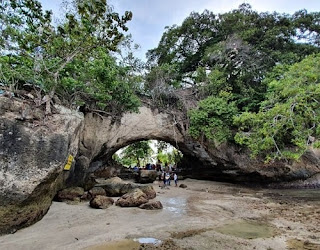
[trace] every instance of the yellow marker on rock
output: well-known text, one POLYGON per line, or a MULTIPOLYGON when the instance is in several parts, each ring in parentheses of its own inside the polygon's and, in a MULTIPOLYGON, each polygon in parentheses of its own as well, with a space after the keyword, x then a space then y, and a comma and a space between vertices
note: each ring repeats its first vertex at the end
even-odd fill
POLYGON ((64 167, 64 170, 70 170, 74 157, 71 155, 70 156, 69 154, 67 163, 64 167))

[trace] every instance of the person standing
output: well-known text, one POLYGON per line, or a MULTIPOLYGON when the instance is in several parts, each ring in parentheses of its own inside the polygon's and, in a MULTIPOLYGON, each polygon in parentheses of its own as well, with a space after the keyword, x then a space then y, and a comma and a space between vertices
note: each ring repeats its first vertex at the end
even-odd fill
POLYGON ((177 188, 178 177, 176 173, 175 172, 173 177, 174 179, 175 185, 177 188))

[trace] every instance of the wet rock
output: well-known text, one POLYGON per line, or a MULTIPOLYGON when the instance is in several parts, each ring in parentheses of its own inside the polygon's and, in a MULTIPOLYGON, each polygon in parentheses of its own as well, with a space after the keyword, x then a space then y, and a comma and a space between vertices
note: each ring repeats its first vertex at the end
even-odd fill
POLYGON ((140 170, 140 172, 138 176, 138 180, 136 180, 140 183, 153 183, 156 179, 158 175, 157 176, 157 171, 155 170, 140 170))
POLYGON ((91 189, 88 191, 89 196, 90 194, 92 198, 96 197, 97 195, 106 196, 106 191, 101 187, 95 187, 91 189))
POLYGON ((80 201, 80 199, 84 194, 84 189, 81 187, 71 187, 59 191, 56 196, 55 199, 55 200, 60 201, 80 201))
POLYGON ((118 206, 125 207, 136 207, 140 206, 140 205, 148 202, 148 199, 146 194, 140 189, 137 188, 133 190, 119 198, 116 202, 117 207, 118 206))
POLYGON ((139 208, 144 209, 151 210, 162 209, 163 207, 161 202, 159 201, 150 201, 148 202, 143 204, 139 206, 139 208))
POLYGON ((113 205, 114 201, 112 198, 100 195, 96 195, 93 199, 91 199, 90 203, 90 207, 100 209, 105 209, 113 205))
POLYGON ((187 188, 187 185, 183 184, 180 184, 179 187, 182 188, 187 188))

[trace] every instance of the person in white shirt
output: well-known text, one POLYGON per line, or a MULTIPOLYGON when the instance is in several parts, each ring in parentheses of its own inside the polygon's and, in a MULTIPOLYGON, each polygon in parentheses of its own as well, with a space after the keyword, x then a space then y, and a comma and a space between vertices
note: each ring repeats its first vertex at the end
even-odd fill
POLYGON ((174 173, 174 179, 175 185, 177 188, 178 177, 176 173, 174 173))

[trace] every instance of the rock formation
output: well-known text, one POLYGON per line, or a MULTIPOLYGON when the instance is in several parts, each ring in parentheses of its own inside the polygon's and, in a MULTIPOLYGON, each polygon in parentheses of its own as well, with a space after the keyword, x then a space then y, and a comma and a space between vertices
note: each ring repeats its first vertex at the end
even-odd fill
POLYGON ((117 200, 115 204, 118 206, 125 207, 136 207, 140 206, 140 205, 148 202, 148 198, 147 196, 141 189, 137 188, 125 194, 117 200))
POLYGON ((112 198, 100 195, 96 195, 90 202, 90 206, 93 208, 101 209, 105 209, 113 205, 114 201, 112 198))
POLYGON ((69 155, 76 156, 78 150, 79 138, 79 134, 82 129, 82 125, 83 117, 76 112, 71 111, 59 106, 55 106, 55 112, 53 115, 46 117, 41 109, 28 102, 0 96, 0 234, 5 233, 13 232, 22 227, 27 226, 42 218, 47 211, 56 192, 63 187, 65 182, 73 168, 69 171, 63 171, 69 155))
MULTIPOLYGON (((260 159, 251 159, 248 151, 235 145, 226 143, 218 146, 204 140, 200 142, 194 140, 188 136, 185 120, 185 114, 160 112, 147 106, 140 107, 139 113, 127 113, 119 117, 106 117, 93 113, 82 114, 56 105, 53 114, 45 117, 44 111, 28 102, 0 96, 0 233, 8 233, 29 225, 40 219, 47 211, 57 191, 68 186, 83 186, 87 191, 97 184, 91 174, 103 168, 118 149, 140 140, 155 139, 166 141, 177 147, 184 155, 180 168, 183 170, 179 175, 195 178, 236 182, 263 183, 304 180, 316 175, 320 172, 320 151, 311 149, 297 162, 278 161, 266 164, 260 159), (66 171, 62 170, 66 164, 71 168, 66 171)), ((109 196, 119 196, 139 187, 147 200, 155 197, 155 191, 147 186, 125 183, 99 183, 98 186, 102 187, 109 196)), ((99 173, 112 177, 117 171, 105 169, 99 173)), ((315 185, 319 178, 314 178, 311 185, 315 185)))
POLYGON ((139 208, 149 210, 153 210, 162 209, 163 207, 162 203, 159 201, 147 201, 149 202, 140 205, 139 208))

